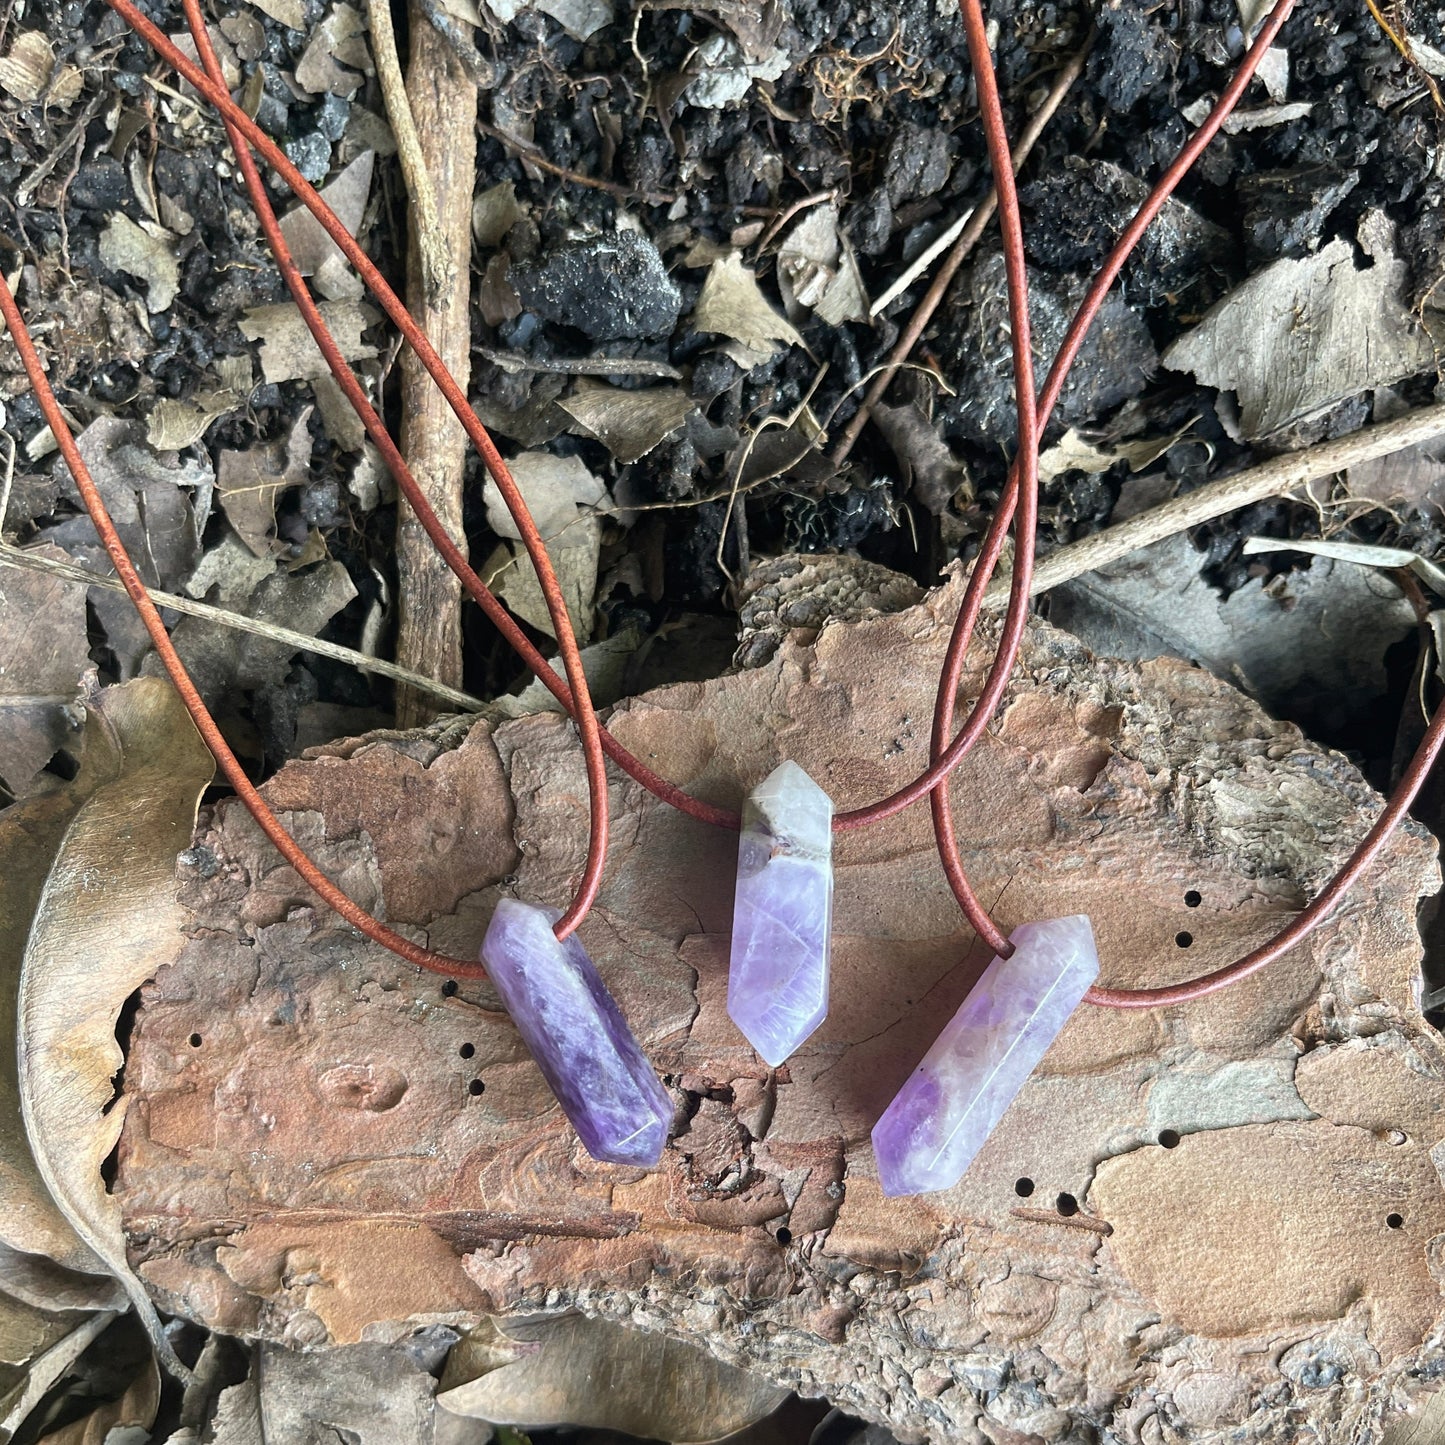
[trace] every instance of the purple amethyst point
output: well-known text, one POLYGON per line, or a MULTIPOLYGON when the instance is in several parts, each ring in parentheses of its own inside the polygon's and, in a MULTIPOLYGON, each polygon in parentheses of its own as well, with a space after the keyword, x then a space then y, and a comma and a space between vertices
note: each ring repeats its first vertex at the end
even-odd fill
POLYGON ((490 978, 529 1050, 588 1153, 603 1162, 649 1167, 657 1165, 668 1136, 673 1112, 672 1104, 576 934, 559 943, 551 929, 561 913, 505 898, 497 906, 480 952, 490 978))
POLYGON ((833 882, 831 855, 833 807, 829 798, 797 763, 784 762, 750 794, 743 809, 728 988, 728 1013, 759 1055, 773 1068, 783 1063, 824 1020, 828 1010, 833 882))
POLYGON ((1010 936, 1016 950, 1008 960, 996 956, 874 1127, 872 1136, 883 1192, 891 1197, 947 1189, 959 1181, 1098 974, 1097 952, 1089 918, 1078 915, 1023 925, 1010 936))

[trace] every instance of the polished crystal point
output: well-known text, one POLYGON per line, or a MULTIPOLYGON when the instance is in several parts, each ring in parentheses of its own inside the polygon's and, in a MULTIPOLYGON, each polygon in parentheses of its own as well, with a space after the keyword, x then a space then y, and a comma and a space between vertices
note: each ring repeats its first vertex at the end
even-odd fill
POLYGON ((785 761, 749 795, 743 810, 728 987, 728 1014, 760 1056, 771 1066, 779 1066, 821 1023, 827 1015, 832 907, 832 803, 799 765, 785 761))
POLYGON ((552 930, 559 912, 504 898, 497 906, 481 949, 490 978, 524 1041, 589 1154, 604 1162, 650 1167, 657 1164, 666 1142, 673 1111, 672 1104, 576 934, 559 943, 552 930))
POLYGON ((883 1192, 893 1197, 945 1189, 957 1183, 1098 974, 1098 958, 1089 918, 1078 915, 1023 925, 1010 936, 1016 950, 1008 960, 997 955, 874 1127, 872 1136, 883 1192))

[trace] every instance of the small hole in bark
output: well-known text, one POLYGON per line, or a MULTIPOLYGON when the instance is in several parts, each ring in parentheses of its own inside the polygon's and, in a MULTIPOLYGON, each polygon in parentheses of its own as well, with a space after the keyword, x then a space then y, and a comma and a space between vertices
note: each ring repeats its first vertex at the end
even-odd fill
POLYGON ((475 1054, 475 1046, 469 1042, 461 1044, 458 1051, 461 1058, 466 1059, 472 1058, 475 1054))
POLYGON ((1176 936, 1175 941, 1177 946, 1181 948, 1187 948, 1191 946, 1194 940, 1192 934, 1187 931, 1180 931, 1176 936))
POLYGON ((1068 1193, 1060 1193, 1055 1204, 1060 1216, 1069 1217, 1078 1213, 1079 1207, 1077 1201, 1074 1196, 1068 1193))
POLYGON ((1202 902, 1202 896, 1199 891, 1191 889, 1184 894, 1184 902, 1187 907, 1194 908, 1199 907, 1202 902))
POLYGON ((1386 1221, 1387 1226, 1391 1229, 1398 1229, 1402 1227, 1404 1222, 1403 1215, 1393 1212, 1387 1216, 1386 1221))
POLYGON ((1034 1191, 1034 1182, 1031 1178, 1025 1177, 1021 1177, 1016 1182, 1014 1187, 1016 1193, 1019 1197, 1026 1198, 1030 1197, 1034 1191))
POLYGON ((1164 1129, 1159 1134, 1158 1141, 1161 1146, 1167 1149, 1174 1149, 1180 1142, 1180 1135, 1174 1129, 1164 1129))
POLYGON ((777 1242, 781 1245, 786 1246, 790 1244, 792 1240, 792 1235, 790 1229, 785 1226, 779 1228, 776 1232, 776 1236, 777 1242))
POLYGON ((458 982, 454 979, 447 979, 441 986, 441 992, 444 997, 453 997, 458 993, 459 987, 458 982))
POLYGON ((193 1048, 198 1048, 202 1046, 203 1040, 202 1035, 198 1033, 192 1033, 188 1038, 189 1045, 193 1048))
POLYGON ((468 1091, 473 1097, 477 1097, 483 1094, 485 1090, 485 1083, 479 1079, 473 1079, 468 1086, 468 1091))

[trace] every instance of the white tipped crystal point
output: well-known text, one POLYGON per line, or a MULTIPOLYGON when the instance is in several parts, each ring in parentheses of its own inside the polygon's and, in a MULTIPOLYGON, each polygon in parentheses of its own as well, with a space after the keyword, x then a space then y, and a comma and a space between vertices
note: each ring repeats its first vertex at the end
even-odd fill
POLYGON ((777 1067, 820 1025, 827 1015, 833 883, 831 855, 833 807, 829 798, 797 763, 784 762, 749 795, 743 810, 728 987, 728 1013, 762 1059, 777 1067))
POLYGON ((957 1183, 1098 975, 1098 956, 1089 918, 1077 915, 1023 925, 1009 937, 1016 950, 1007 960, 997 955, 874 1127, 872 1138, 884 1194, 898 1196, 943 1190, 957 1183))

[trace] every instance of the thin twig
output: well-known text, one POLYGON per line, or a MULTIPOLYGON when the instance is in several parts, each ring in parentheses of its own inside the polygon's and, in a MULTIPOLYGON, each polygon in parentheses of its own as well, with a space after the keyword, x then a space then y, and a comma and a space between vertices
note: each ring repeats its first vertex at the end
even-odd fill
POLYGON ((1113 1233, 1113 1226, 1104 1221, 1085 1214, 1065 1215, 1041 1209, 1021 1207, 1014 1207, 1009 1211, 1013 1217, 1039 1223, 1057 1225, 1086 1230, 1107 1237, 1113 1233))
MULTIPOLYGON (((873 406, 880 401, 896 373, 922 335, 956 275, 991 220, 997 207, 997 189, 991 189, 964 229, 894 347, 893 351, 857 412, 843 432, 830 460, 839 467, 847 458, 870 417, 873 406)), ((1095 39, 1092 30, 1079 50, 1060 71, 1046 99, 1034 115, 1011 153, 1013 173, 1019 173, 1047 124, 1080 74, 1095 39)))
MULTIPOLYGON (((1060 548, 1035 565, 1030 595, 1037 595, 1173 535, 1255 503, 1286 494, 1321 477, 1445 436, 1445 407, 1444 403, 1418 409, 1391 421, 1363 429, 1349 436, 1277 457, 1233 475, 1214 481, 1115 526, 1060 548)), ((999 606, 1008 600, 1009 579, 1004 575, 993 582, 984 596, 986 605, 999 606)))
POLYGON ((551 160, 540 149, 493 125, 479 119, 476 128, 483 134, 497 141, 528 163, 575 184, 604 191, 628 200, 640 200, 653 205, 671 205, 679 199, 675 194, 660 192, 642 192, 623 184, 593 177, 574 171, 551 160))
POLYGON ((966 210, 931 243, 888 287, 869 307, 869 318, 876 318, 919 278, 928 270, 941 253, 956 242, 975 213, 971 206, 966 210))
POLYGON ((368 8, 373 54, 388 120, 397 143, 398 157, 415 218, 416 234, 427 290, 433 296, 439 295, 445 286, 449 269, 448 248, 442 235, 435 189, 424 157, 403 78, 388 0, 373 0, 368 8))
POLYGON ((44 179, 49 176, 63 154, 67 153, 85 134, 93 118, 111 98, 111 91, 103 89, 92 98, 55 148, 31 170, 18 186, 15 195, 16 204, 21 207, 27 206, 34 193, 44 179))
MULTIPOLYGON (((389 662, 369 656, 343 646, 181 596, 149 588, 146 592, 154 604, 234 630, 245 632, 354 667, 433 694, 466 711, 480 711, 487 705, 481 700, 389 662)), ((0 565, 44 572, 81 585, 102 587, 114 591, 125 591, 117 578, 98 575, 76 565, 40 555, 8 544, 0 544, 0 565)))
POLYGON ((682 379, 682 372, 668 363, 642 358, 593 357, 589 358, 537 358, 475 345, 472 351, 509 373, 532 372, 542 374, 577 375, 642 375, 674 380, 682 379))

